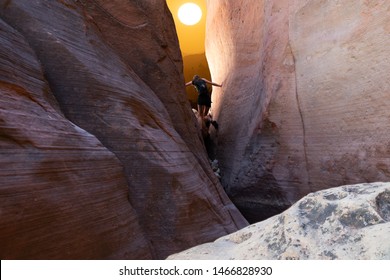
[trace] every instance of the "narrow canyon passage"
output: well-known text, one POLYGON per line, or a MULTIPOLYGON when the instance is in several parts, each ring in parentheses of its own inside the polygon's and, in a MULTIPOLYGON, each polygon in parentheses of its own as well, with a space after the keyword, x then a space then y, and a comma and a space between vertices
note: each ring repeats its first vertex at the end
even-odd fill
POLYGON ((208 242, 244 227, 248 224, 226 195, 210 167, 183 85, 182 60, 171 14, 164 1, 75 1, 31 1, 15 0, 0 4, 1 43, 0 56, 0 87, 3 97, 0 101, 1 156, 0 183, 1 217, 0 228, 0 253, 2 259, 163 259, 171 254, 201 243, 208 242))
MULTIPOLYGON (((258 178, 254 181, 242 180, 242 170, 235 171, 232 164, 239 159, 241 169, 253 167, 248 165, 240 145, 245 146, 250 137, 249 134, 237 139, 236 136, 251 128, 246 119, 247 109, 254 111, 249 114, 253 116, 261 115, 261 109, 258 105, 254 110, 250 107, 261 103, 266 92, 258 89, 251 84, 256 81, 261 87, 261 77, 257 77, 257 70, 262 62, 262 58, 258 55, 262 50, 262 46, 255 43, 248 46, 247 37, 251 35, 252 40, 260 42, 261 18, 252 15, 244 20, 252 20, 247 26, 249 30, 254 30, 250 35, 246 33, 236 34, 239 38, 233 37, 236 22, 241 25, 241 20, 246 14, 231 14, 230 18, 223 18, 228 11, 230 4, 223 8, 217 8, 218 14, 213 13, 213 5, 200 0, 196 2, 203 12, 203 16, 199 22, 189 26, 178 17, 180 9, 187 1, 167 1, 174 18, 179 41, 183 58, 185 82, 190 81, 194 75, 198 75, 214 82, 223 84, 222 88, 209 86, 212 100, 210 111, 210 117, 215 121, 216 125, 209 125, 208 133, 202 133, 208 156, 214 163, 214 169, 220 178, 226 192, 246 218, 251 222, 259 221, 279 213, 287 208, 290 204, 284 192, 271 172, 262 170, 263 166, 263 157, 271 157, 267 154, 274 153, 276 148, 250 156, 255 160, 251 165, 259 165, 256 170, 248 171, 258 178), (251 59, 253 66, 244 73, 240 65, 251 59), (212 76, 209 71, 206 55, 209 59, 213 70, 212 76), (250 57, 241 57, 240 50, 250 57), (215 27, 206 24, 210 22, 219 26, 215 27), (206 48, 202 47, 208 38, 206 48), (236 44, 232 40, 243 41, 236 44), (241 45, 248 49, 238 49, 241 45), (244 79, 248 83, 241 83, 244 79), (225 154, 228 149, 230 155, 225 154)), ((267 122, 262 133, 258 133, 256 147, 261 142, 267 145, 273 143, 272 124, 267 122), (269 126, 269 132, 265 131, 269 126)), ((187 87, 187 95, 194 109, 197 109, 196 104, 198 93, 191 87, 187 87)), ((254 8, 254 14, 258 9, 259 4, 250 3, 247 7, 254 8)), ((191 18, 191 12, 186 16, 191 18)), ((261 122, 258 126, 262 126, 261 122)))
POLYGON ((216 88, 213 94, 213 114, 219 124, 217 156, 220 164, 223 185, 232 200, 251 222, 265 218, 270 214, 283 210, 306 194, 339 185, 389 180, 390 158, 388 127, 390 116, 389 54, 390 50, 389 37, 390 24, 387 15, 390 3, 381 2, 374 5, 365 2, 345 3, 312 0, 311 1, 207 1, 206 52, 212 78, 225 84, 222 89, 216 88))
MULTIPOLYGON (((218 132, 211 130, 215 157, 219 163, 221 183, 214 174, 193 112, 184 85, 188 81, 183 70, 183 58, 171 11, 164 0, 127 1, 117 0, 69 0, 35 1, 0 1, 0 152, 0 255, 3 259, 161 259, 190 247, 213 241, 282 211, 306 194, 347 184, 390 180, 390 86, 389 1, 360 1, 284 0, 206 1, 207 18, 203 18, 206 29, 204 50, 194 52, 207 58, 210 79, 224 86, 212 88, 212 115, 219 125, 218 132)), ((387 191, 384 198, 380 204, 387 204, 387 191)))

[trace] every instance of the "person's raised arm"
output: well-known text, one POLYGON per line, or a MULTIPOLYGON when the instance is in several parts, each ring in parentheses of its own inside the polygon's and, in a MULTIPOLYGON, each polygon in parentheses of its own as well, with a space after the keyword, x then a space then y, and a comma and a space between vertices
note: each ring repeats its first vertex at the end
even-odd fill
POLYGON ((184 85, 187 86, 188 86, 192 84, 192 81, 188 82, 184 85))
POLYGON ((203 80, 207 83, 218 87, 222 87, 222 84, 218 84, 210 81, 204 78, 201 79, 203 80))

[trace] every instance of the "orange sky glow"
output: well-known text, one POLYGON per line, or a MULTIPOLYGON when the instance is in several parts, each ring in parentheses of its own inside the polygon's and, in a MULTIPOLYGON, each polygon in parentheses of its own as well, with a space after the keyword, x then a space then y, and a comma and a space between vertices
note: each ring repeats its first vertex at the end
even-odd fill
POLYGON ((206 0, 166 0, 168 6, 174 18, 175 23, 181 49, 183 57, 189 55, 196 54, 200 54, 205 52, 205 37, 206 15, 206 0), (197 4, 201 9, 203 14, 200 22, 192 26, 185 25, 179 21, 177 14, 179 7, 184 4, 189 2, 197 4))
MULTIPOLYGON (((207 79, 211 79, 209 70, 205 54, 205 39, 206 19, 207 9, 206 0, 166 0, 168 6, 172 14, 174 19, 179 42, 183 58, 184 72, 185 81, 187 82, 191 80, 194 74, 196 74, 207 79), (202 9, 202 18, 197 24, 190 26, 181 23, 178 17, 178 11, 181 5, 191 2, 196 4, 202 9)), ((193 108, 196 108, 197 96, 198 95, 196 91, 193 87, 186 87, 187 96, 193 108)))

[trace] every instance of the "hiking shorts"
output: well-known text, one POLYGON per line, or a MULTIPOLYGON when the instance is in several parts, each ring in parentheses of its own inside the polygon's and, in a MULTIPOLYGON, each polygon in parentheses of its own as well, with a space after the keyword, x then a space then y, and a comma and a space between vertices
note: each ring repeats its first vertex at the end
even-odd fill
POLYGON ((203 105, 209 107, 211 107, 211 99, 209 95, 205 94, 199 94, 198 97, 198 105, 203 105))

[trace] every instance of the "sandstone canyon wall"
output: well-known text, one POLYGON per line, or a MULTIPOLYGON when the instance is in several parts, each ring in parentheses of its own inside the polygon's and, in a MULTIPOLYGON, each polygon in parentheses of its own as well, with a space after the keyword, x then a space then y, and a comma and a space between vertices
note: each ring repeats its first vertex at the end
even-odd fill
POLYGON ((217 157, 220 162, 223 185, 232 199, 251 221, 258 221, 282 210, 307 193, 344 184, 390 180, 390 133, 388 129, 390 122, 390 1, 331 1, 315 0, 249 1, 214 0, 208 2, 206 52, 213 80, 223 83, 223 89, 216 88, 213 93, 213 115, 218 120, 220 128, 216 141, 218 146, 217 157))
POLYGON ((66 119, 60 110, 43 75, 40 63, 32 50, 21 34, 1 20, 0 24, 1 50, 0 60, 1 70, 0 78, 1 100, 0 106, 1 126, 1 148, 0 191, 1 209, 0 236, 1 259, 30 258, 89 258, 151 258, 151 249, 138 223, 137 215, 127 200, 127 186, 122 167, 117 158, 98 141, 95 137, 66 119))
POLYGON ((132 259, 163 258, 170 254, 229 233, 248 224, 227 197, 210 167, 191 108, 185 97, 181 58, 172 19, 164 1, 105 1, 101 0, 65 1, 32 1, 0 1, 1 30, 0 69, 0 143, 1 147, 0 170, 0 255, 2 259, 35 259, 92 259, 121 258, 132 259))

